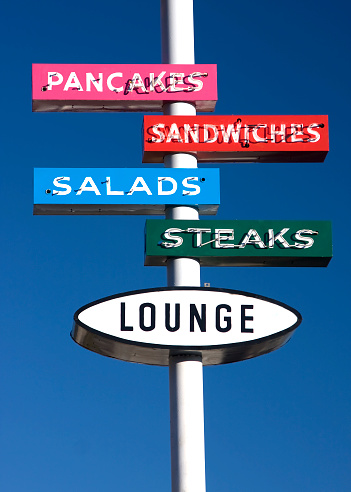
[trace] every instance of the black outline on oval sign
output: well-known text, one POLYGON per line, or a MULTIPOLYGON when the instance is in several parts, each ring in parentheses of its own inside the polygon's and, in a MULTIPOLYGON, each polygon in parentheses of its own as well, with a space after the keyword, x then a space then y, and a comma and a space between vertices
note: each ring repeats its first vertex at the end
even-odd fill
POLYGON ((109 296, 87 304, 78 309, 74 314, 74 322, 71 334, 72 339, 79 345, 101 355, 129 362, 136 362, 147 364, 165 366, 165 352, 169 352, 167 356, 192 354, 206 356, 207 362, 203 361, 203 365, 213 365, 236 362, 268 353, 279 348, 289 341, 294 331, 302 323, 302 316, 297 310, 279 301, 264 296, 243 291, 219 288, 195 287, 161 287, 157 288, 135 290, 109 296), (79 320, 79 314, 92 306, 114 299, 150 292, 178 291, 193 290, 211 292, 220 292, 254 298, 280 306, 296 315, 297 320, 291 327, 268 336, 249 341, 219 345, 189 346, 164 345, 141 342, 131 341, 98 331, 79 320), (142 353, 139 360, 137 356, 131 360, 114 356, 112 348, 108 353, 103 351, 99 340, 114 342, 113 348, 118 345, 144 349, 149 349, 153 354, 152 358, 142 353), (91 343, 81 343, 75 338, 80 338, 84 329, 83 336, 90 336, 91 343), (245 355, 240 358, 235 358, 234 353, 240 352, 240 348, 244 348, 243 352, 251 355, 245 355), (223 352, 223 357, 216 356, 210 357, 211 351, 223 352), (252 355, 251 348, 256 348, 263 347, 252 355), (159 357, 154 354, 159 351, 159 357), (229 354, 229 358, 225 356, 229 354))

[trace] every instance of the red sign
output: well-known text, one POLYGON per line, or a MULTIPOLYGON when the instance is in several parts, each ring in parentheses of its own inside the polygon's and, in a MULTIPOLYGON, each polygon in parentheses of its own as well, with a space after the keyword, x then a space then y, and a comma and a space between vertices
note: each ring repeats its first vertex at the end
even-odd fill
POLYGON ((323 162, 329 149, 328 130, 328 117, 324 115, 270 116, 235 116, 231 115, 221 116, 208 115, 210 116, 144 116, 144 124, 143 139, 144 143, 143 162, 148 163, 161 163, 166 154, 176 152, 195 153, 199 162, 243 162, 247 161, 270 162, 323 162))
POLYGON ((136 65, 96 64, 34 64, 32 70, 32 89, 33 111, 155 111, 162 111, 164 102, 184 101, 193 103, 198 111, 213 111, 217 100, 217 74, 216 65, 160 65, 140 64, 136 65))

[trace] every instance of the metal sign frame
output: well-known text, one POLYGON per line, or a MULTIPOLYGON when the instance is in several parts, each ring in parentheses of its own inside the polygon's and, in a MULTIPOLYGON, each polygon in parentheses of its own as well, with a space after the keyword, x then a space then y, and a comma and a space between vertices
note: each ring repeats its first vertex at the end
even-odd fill
POLYGON ((164 288, 143 289, 114 295, 90 303, 80 308, 74 315, 74 323, 71 336, 75 342, 87 349, 105 356, 111 357, 126 361, 155 365, 169 366, 170 357, 185 353, 191 355, 201 356, 203 365, 214 365, 235 362, 263 355, 279 348, 288 342, 296 328, 300 325, 302 318, 300 313, 296 310, 279 301, 255 294, 235 290, 216 288, 186 287, 168 287, 164 288), (171 292, 175 291, 198 292, 218 292, 247 297, 249 302, 255 299, 279 306, 293 313, 296 317, 296 322, 288 328, 268 336, 250 341, 230 344, 185 346, 163 345, 131 341, 99 331, 82 322, 78 317, 82 312, 96 305, 116 299, 146 293, 171 292))

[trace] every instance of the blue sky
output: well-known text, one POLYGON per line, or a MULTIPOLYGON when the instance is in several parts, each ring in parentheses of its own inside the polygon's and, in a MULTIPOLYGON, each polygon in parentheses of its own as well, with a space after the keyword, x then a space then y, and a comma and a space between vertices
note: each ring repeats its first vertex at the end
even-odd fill
MULTIPOLYGON (((0 31, 3 69, 0 83, 3 96, 0 140, 2 221, 1 338, 0 487, 7 492, 170 491, 168 369, 138 365, 105 358, 80 347, 69 338, 74 312, 84 304, 118 292, 166 286, 166 270, 161 267, 143 267, 145 217, 44 217, 32 215, 33 167, 141 167, 141 136, 142 114, 31 113, 31 63, 161 63, 159 2, 76 1, 18 2, 4 5, 0 31), (127 234, 130 239, 127 245, 122 239, 127 234)), ((214 114, 329 114, 330 151, 324 163, 202 165, 221 168, 221 204, 217 219, 299 219, 332 220, 334 256, 328 268, 203 268, 201 278, 212 286, 247 291, 280 300, 301 312, 304 320, 289 343, 278 351, 249 361, 204 369, 207 491, 331 492, 348 490, 350 481, 350 359, 349 355, 350 225, 349 91, 350 65, 349 6, 344 2, 311 1, 307 3, 195 1, 195 43, 196 63, 217 63, 219 99, 214 114)))

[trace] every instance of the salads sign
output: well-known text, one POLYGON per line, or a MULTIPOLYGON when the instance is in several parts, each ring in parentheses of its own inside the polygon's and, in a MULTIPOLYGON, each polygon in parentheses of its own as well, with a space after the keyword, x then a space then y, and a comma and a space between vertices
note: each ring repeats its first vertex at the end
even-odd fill
POLYGON ((198 111, 214 111, 217 98, 217 65, 165 64, 157 65, 151 64, 32 64, 32 89, 33 111, 80 111, 162 111, 164 102, 184 101, 194 103, 198 111))
POLYGON ((67 215, 106 214, 125 214, 129 215, 140 214, 164 214, 167 205, 197 206, 200 214, 211 215, 216 214, 220 201, 219 169, 174 169, 106 168, 92 168, 88 169, 66 168, 53 169, 47 168, 35 168, 34 173, 34 215, 67 215))
POLYGON ((332 248, 331 225, 330 221, 254 220, 201 220, 201 222, 192 220, 147 220, 145 228, 145 266, 165 266, 168 258, 180 257, 199 258, 201 266, 327 266, 332 256, 332 248))
POLYGON ((294 309, 280 302, 261 296, 233 290, 223 289, 188 287, 174 287, 142 290, 123 293, 99 300, 82 307, 74 314, 74 323, 71 336, 79 345, 103 355, 131 362, 159 365, 168 365, 170 354, 189 352, 202 355, 202 361, 204 365, 222 364, 252 358, 273 351, 286 343, 301 322, 301 315, 294 309))

